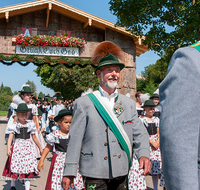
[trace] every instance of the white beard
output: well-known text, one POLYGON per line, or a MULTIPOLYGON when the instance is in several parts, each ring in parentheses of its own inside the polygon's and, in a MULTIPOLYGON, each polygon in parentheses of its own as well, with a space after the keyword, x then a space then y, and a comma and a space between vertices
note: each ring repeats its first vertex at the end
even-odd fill
MULTIPOLYGON (((118 83, 116 82, 110 82, 109 80, 106 82, 103 80, 103 72, 101 72, 101 81, 103 84, 103 85, 112 90, 116 88, 118 83)), ((109 76, 108 80, 109 79, 110 78, 109 76)), ((111 77, 111 78, 112 78, 113 77, 111 77)))

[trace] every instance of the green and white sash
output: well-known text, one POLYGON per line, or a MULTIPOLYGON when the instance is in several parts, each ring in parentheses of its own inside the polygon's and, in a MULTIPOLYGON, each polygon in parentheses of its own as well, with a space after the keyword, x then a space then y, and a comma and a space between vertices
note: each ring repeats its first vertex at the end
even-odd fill
POLYGON ((95 91, 95 92, 86 95, 88 95, 88 96, 91 100, 100 114, 108 125, 120 143, 122 147, 126 153, 128 158, 129 168, 131 167, 132 148, 130 141, 126 133, 121 124, 114 113, 110 105, 106 100, 107 98, 102 97, 99 91, 95 91))

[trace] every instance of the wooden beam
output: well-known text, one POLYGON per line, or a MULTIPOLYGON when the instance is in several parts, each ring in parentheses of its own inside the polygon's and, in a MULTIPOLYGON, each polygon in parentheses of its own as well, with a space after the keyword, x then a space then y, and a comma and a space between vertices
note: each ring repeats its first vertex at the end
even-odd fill
POLYGON ((88 25, 91 26, 92 24, 92 19, 88 18, 88 21, 84 23, 83 28, 84 30, 88 25))
POLYGON ((88 21, 84 23, 83 28, 84 30, 89 24, 89 19, 88 21))
POLYGON ((49 20, 50 11, 52 8, 52 3, 50 3, 48 4, 47 13, 46 24, 46 28, 48 28, 49 20))
POLYGON ((9 21, 9 12, 7 12, 9 11, 5 12, 6 23, 10 22, 9 21))

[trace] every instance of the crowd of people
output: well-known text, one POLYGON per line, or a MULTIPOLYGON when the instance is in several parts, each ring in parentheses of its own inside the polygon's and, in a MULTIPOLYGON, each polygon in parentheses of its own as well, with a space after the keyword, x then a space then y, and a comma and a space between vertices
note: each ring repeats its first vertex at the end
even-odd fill
MULTIPOLYGON (((147 189, 144 176, 150 173, 153 177, 154 189, 156 190, 158 185, 158 176, 161 175, 161 160, 159 148, 159 118, 153 116, 155 107, 160 108, 155 105, 152 100, 148 100, 148 94, 144 94, 144 98, 142 99, 142 92, 137 92, 136 96, 137 104, 129 98, 118 93, 116 88, 120 75, 120 71, 124 66, 112 53, 103 57, 100 61, 95 73, 100 79, 100 83, 99 90, 88 94, 86 93, 75 101, 68 102, 64 102, 61 93, 56 93, 53 98, 47 97, 43 99, 33 97, 30 87, 26 84, 22 86, 18 94, 13 97, 13 101, 9 107, 7 127, 5 133, 5 139, 7 143, 7 152, 8 158, 2 176, 11 177, 11 189, 15 190, 15 180, 19 178, 25 179, 24 182, 26 190, 30 189, 30 182, 29 178, 38 175, 41 170, 44 166, 44 159, 51 150, 54 152, 51 163, 45 189, 66 189, 74 188, 80 190, 98 186, 97 184, 102 183, 112 189, 122 187, 125 189, 147 189), (103 112, 96 100, 93 102, 95 96, 99 100, 105 109, 103 112), (103 160, 98 160, 103 151, 105 155, 103 160), (114 105, 115 114, 110 114, 111 110, 114 105), (103 118, 106 114, 110 115, 110 119, 103 118), (108 135, 99 136, 104 131, 108 135), (122 124, 129 127, 123 130, 122 124), (111 60, 109 64, 100 64, 111 60), (103 141, 104 147, 98 147, 103 141), (108 154, 107 147, 113 156, 108 154), (71 122, 73 127, 70 129, 71 122), (142 101, 147 100, 143 103, 139 102, 142 101), (105 79, 108 80, 106 85, 105 79), (133 127, 135 131, 132 133, 133 127), (132 147, 134 151, 132 155, 132 147), (152 123, 156 124, 153 127, 152 123), (99 171, 100 167, 103 170, 99 171), (119 131, 115 132, 117 128, 119 131), (123 136, 118 138, 121 134, 123 136), (138 111, 137 115, 136 107, 138 111)), ((154 94, 151 98, 156 101, 159 97, 154 94)), ((117 46, 110 42, 105 42, 107 46, 111 45, 117 46)))
MULTIPOLYGON (((19 177, 20 178, 24 175, 23 172, 17 175, 18 168, 15 165, 19 165, 19 161, 24 159, 24 155, 16 156, 19 152, 23 152, 23 143, 18 140, 17 133, 17 129, 18 125, 26 125, 25 118, 27 116, 27 121, 33 120, 35 124, 35 129, 38 132, 33 132, 34 126, 32 125, 28 131, 31 135, 34 142, 33 144, 34 152, 31 148, 31 140, 28 141, 30 149, 25 154, 30 153, 28 160, 34 164, 29 165, 31 171, 35 172, 31 177, 38 175, 39 171, 44 167, 44 160, 50 150, 54 149, 55 153, 52 158, 52 162, 46 185, 46 189, 58 189, 58 186, 61 186, 62 178, 62 172, 64 165, 66 154, 70 127, 72 119, 72 115, 74 104, 74 100, 69 102, 63 101, 63 96, 57 92, 53 98, 48 97, 35 99, 31 94, 30 86, 26 85, 23 85, 20 93, 13 98, 13 102, 10 104, 7 119, 8 123, 5 134, 5 139, 8 145, 8 157, 9 157, 4 170, 3 175, 11 177, 15 172, 15 177, 11 182, 11 189, 14 189, 15 183, 15 179, 19 177), (12 154, 13 150, 10 147, 13 139, 15 142, 14 154, 12 154), (40 161, 37 168, 36 158, 40 161), (55 167, 55 165, 56 157, 59 161, 55 167), (12 124, 17 121, 16 127, 12 124), (22 116, 21 113, 25 113, 25 117, 22 116), (11 155, 14 156, 11 163, 11 155), (53 174, 55 174, 55 178, 51 178, 53 174), (16 161, 16 163, 11 165, 9 164, 16 161), (23 107, 24 105, 24 110, 19 110, 23 107), (67 128, 65 127, 65 123, 67 123, 67 128), (15 133, 15 138, 12 137, 15 133), (36 117, 38 118, 38 124, 36 117), (58 144, 59 141, 62 144, 58 144), (14 166, 15 170, 12 170, 14 166), (57 169, 60 172, 56 172, 57 169)), ((164 182, 163 178, 161 157, 159 147, 159 121, 161 109, 159 105, 159 95, 155 92, 150 98, 149 94, 143 94, 140 90, 135 94, 136 102, 136 107, 138 115, 145 127, 146 127, 149 134, 150 152, 151 170, 150 175, 152 175, 154 190, 156 190, 158 186, 158 177, 161 177, 160 185, 164 187, 164 182)), ((143 171, 139 167, 139 163, 135 153, 133 156, 132 165, 130 169, 128 177, 129 185, 129 189, 139 189, 143 190, 147 189, 144 175, 142 175, 143 171)), ((79 173, 77 167, 77 176, 74 180, 76 189, 84 189, 84 185, 82 179, 82 177, 79 173)), ((26 179, 25 185, 28 190, 30 186, 26 179)), ((25 163, 20 162, 21 167, 25 163)), ((25 143, 24 146, 28 146, 25 143)))
MULTIPOLYGON (((120 190, 124 189, 137 190, 143 190, 147 189, 145 179, 145 175, 152 175, 154 190, 158 189, 158 180, 160 177, 160 186, 169 189, 179 189, 175 181, 180 185, 180 189, 187 189, 181 185, 186 181, 187 172, 173 175, 178 170, 174 171, 170 164, 171 159, 173 167, 181 166, 177 162, 178 155, 182 164, 184 159, 182 151, 176 149, 183 144, 185 136, 179 134, 186 133, 182 130, 178 131, 174 128, 173 122, 180 122, 177 126, 185 124, 179 120, 176 120, 176 114, 166 117, 175 111, 170 108, 173 107, 168 98, 174 95, 173 89, 171 89, 172 83, 180 82, 178 77, 173 77, 181 70, 174 69, 167 77, 161 85, 162 107, 159 104, 159 91, 157 91, 151 96, 147 93, 138 92, 135 94, 136 102, 131 99, 127 96, 119 93, 117 87, 120 77, 120 71, 126 66, 118 60, 120 60, 122 50, 116 44, 106 41, 99 44, 94 51, 92 61, 98 63, 95 73, 99 79, 100 83, 98 91, 87 93, 77 99, 69 106, 63 105, 63 96, 59 93, 48 103, 47 99, 39 100, 35 105, 31 95, 32 93, 28 85, 23 85, 18 95, 14 96, 10 109, 7 127, 5 133, 5 137, 7 144, 7 160, 3 172, 3 176, 11 177, 11 190, 16 190, 15 185, 15 179, 24 179, 25 190, 30 189, 30 179, 38 174, 44 166, 44 161, 47 155, 51 150, 54 152, 46 183, 46 190, 54 189, 101 190, 120 190), (176 134, 180 135, 180 137, 165 141, 176 134), (177 142, 171 146, 167 145, 175 140, 177 142), (170 152, 175 147, 177 152, 170 152), (160 152, 160 140, 162 146, 160 152), (170 126, 173 130, 169 132, 170 126), (168 153, 172 155, 169 159, 168 153), (170 89, 170 96, 167 89, 170 89), (168 122, 172 122, 169 127, 168 122), (183 176, 183 179, 177 176, 183 176), (170 87, 166 88, 169 83, 170 87), (180 139, 182 143, 177 141, 180 139)), ((193 166, 191 166, 190 175, 197 177, 197 167, 198 163, 197 159, 198 147, 193 143, 193 139, 188 139, 187 143, 191 143, 190 149, 194 149, 195 155, 191 151, 191 156, 194 155, 193 166)), ((199 129, 194 122, 194 127, 197 131, 192 134, 198 141, 199 137, 199 129)), ((187 114, 182 120, 187 123, 187 114)), ((193 181, 195 188, 198 186, 198 182, 193 181)), ((182 108, 179 113, 185 113, 182 108)), ((184 185, 188 187, 189 181, 184 185)), ((182 166, 179 170, 184 170, 182 166)), ((197 51, 192 52, 196 55, 197 51)))
MULTIPOLYGON (((3 176, 11 177, 11 190, 15 190, 15 179, 24 179, 25 190, 30 189, 30 181, 29 179, 39 174, 39 172, 44 166, 44 160, 50 150, 54 152, 52 159, 45 190, 46 189, 61 189, 62 176, 68 141, 69 135, 69 129, 71 124, 73 108, 73 100, 71 101, 64 102, 61 93, 56 93, 54 97, 50 99, 49 104, 46 96, 42 101, 41 98, 35 99, 32 95, 31 89, 28 85, 24 84, 19 92, 19 94, 13 97, 13 102, 10 104, 7 118, 8 124, 5 133, 5 138, 7 145, 7 154, 8 158, 3 171, 3 176), (37 164, 37 159, 40 162, 37 164)), ((84 189, 82 178, 78 171, 77 167, 77 172, 78 176, 75 180, 76 189, 84 189)))

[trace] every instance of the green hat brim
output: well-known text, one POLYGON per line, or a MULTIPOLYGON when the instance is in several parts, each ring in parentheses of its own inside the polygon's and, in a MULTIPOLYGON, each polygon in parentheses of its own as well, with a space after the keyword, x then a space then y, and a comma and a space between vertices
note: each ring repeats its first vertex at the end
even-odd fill
POLYGON ((98 70, 102 67, 109 65, 118 65, 120 68, 121 71, 125 66, 124 63, 117 62, 113 62, 105 61, 107 62, 100 64, 102 65, 98 65, 98 66, 95 70, 95 74, 97 75, 96 71, 97 73, 97 69, 98 70))
POLYGON ((32 110, 33 109, 28 108, 27 110, 22 110, 14 109, 16 113, 17 112, 20 113, 18 112, 23 113, 28 112, 32 110))
POLYGON ((148 107, 156 107, 156 105, 145 105, 140 107, 143 107, 141 108, 148 107))
POLYGON ((143 106, 141 106, 142 108, 147 107, 156 107, 156 106, 153 101, 149 99, 150 100, 146 100, 143 106))
POLYGON ((158 94, 154 94, 149 98, 151 99, 155 98, 159 98, 159 95, 158 94))
POLYGON ((55 120, 56 122, 63 117, 67 115, 73 115, 73 112, 71 111, 66 110, 68 109, 64 109, 60 111, 59 111, 58 115, 54 118, 54 122, 55 120))
POLYGON ((32 95, 33 92, 26 91, 28 92, 23 91, 19 91, 17 92, 24 93, 31 93, 32 95))

